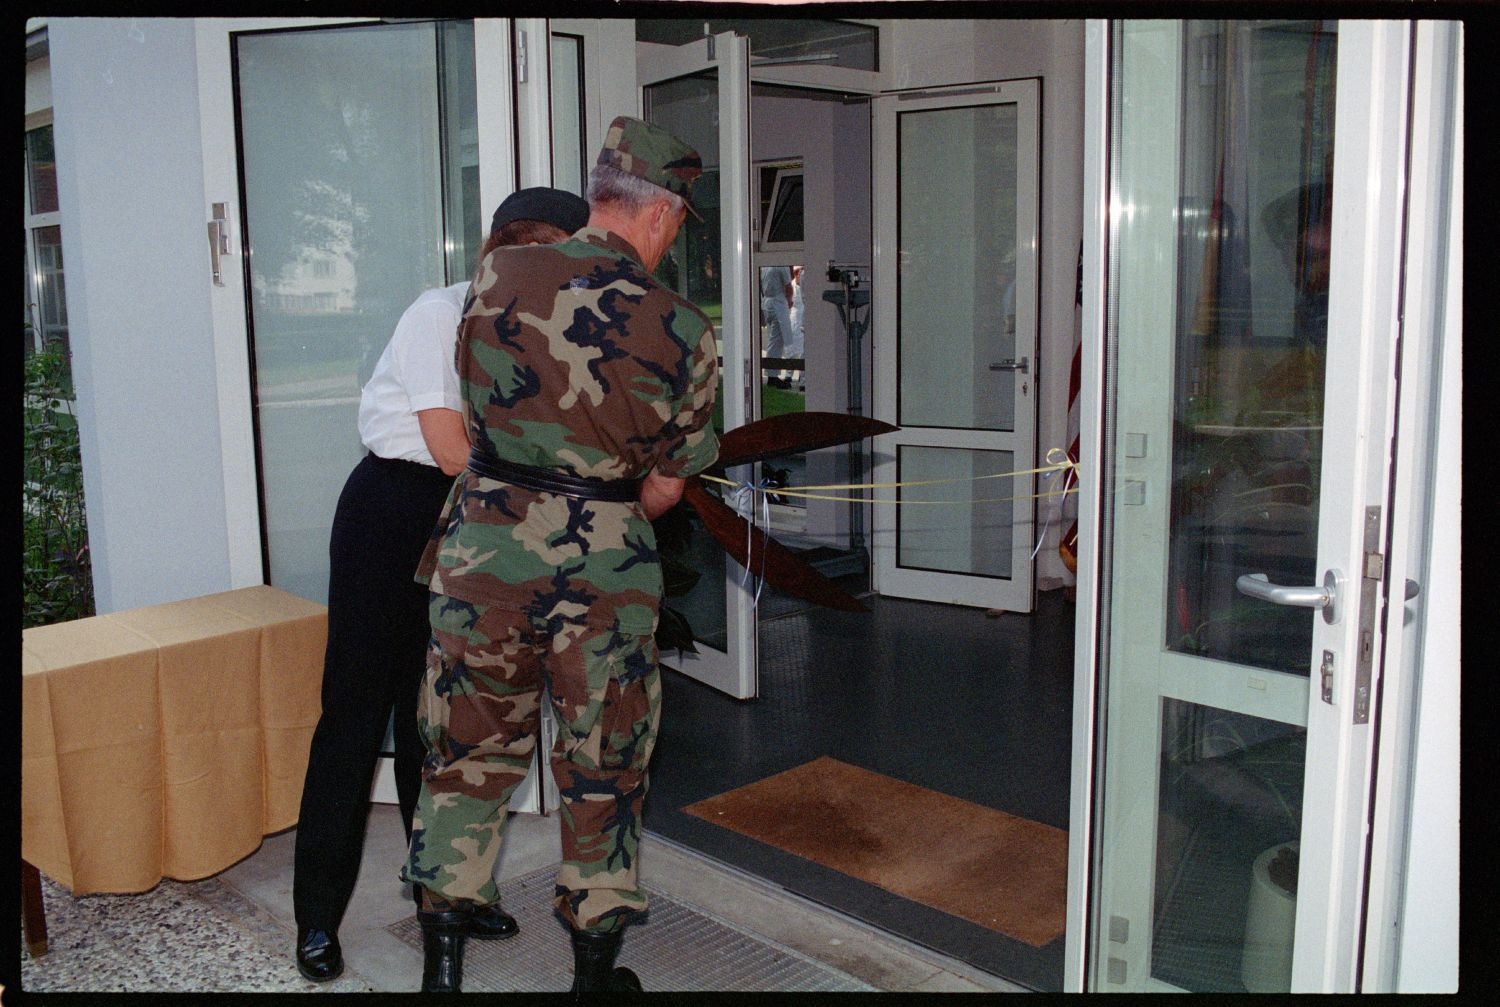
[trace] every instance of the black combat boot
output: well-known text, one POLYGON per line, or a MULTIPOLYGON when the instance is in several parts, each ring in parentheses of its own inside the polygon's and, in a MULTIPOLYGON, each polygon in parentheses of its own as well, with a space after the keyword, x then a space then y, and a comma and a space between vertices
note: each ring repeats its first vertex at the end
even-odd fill
POLYGON ((457 993, 461 991, 464 943, 469 930, 470 914, 466 908, 443 911, 418 911, 417 918, 423 932, 424 964, 421 992, 446 992, 457 993))
POLYGON ((611 933, 600 933, 572 930, 572 943, 574 958, 574 980, 570 993, 600 992, 639 992, 643 989, 638 978, 629 968, 613 966, 625 932, 621 928, 611 933))

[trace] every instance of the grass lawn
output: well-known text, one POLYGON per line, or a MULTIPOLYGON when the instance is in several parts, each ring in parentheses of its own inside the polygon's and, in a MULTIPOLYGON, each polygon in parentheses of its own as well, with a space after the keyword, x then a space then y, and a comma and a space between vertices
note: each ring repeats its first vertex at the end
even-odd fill
MULTIPOLYGON (((766 386, 761 386, 762 400, 762 418, 768 418, 788 413, 805 411, 805 393, 766 386)), ((723 430, 723 414, 722 399, 723 389, 721 377, 718 396, 715 401, 713 423, 716 430, 723 430)))

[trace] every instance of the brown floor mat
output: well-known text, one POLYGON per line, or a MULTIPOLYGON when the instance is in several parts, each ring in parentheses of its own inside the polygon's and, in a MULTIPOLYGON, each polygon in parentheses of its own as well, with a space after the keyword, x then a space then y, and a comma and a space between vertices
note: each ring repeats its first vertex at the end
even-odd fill
POLYGON ((949 914, 1040 948, 1062 935, 1066 924, 1067 832, 824 757, 808 763, 684 808, 685 812, 949 914))

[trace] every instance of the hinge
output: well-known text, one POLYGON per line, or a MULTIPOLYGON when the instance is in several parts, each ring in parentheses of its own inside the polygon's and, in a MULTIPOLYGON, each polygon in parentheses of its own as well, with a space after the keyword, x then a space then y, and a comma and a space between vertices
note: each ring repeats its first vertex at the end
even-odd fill
POLYGON ((528 63, 527 42, 527 34, 525 30, 517 29, 516 60, 517 82, 522 83, 527 82, 528 63))

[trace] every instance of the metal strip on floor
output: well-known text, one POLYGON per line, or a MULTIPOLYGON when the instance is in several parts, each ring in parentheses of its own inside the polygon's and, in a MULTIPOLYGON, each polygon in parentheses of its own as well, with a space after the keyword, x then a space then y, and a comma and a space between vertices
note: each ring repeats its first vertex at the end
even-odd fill
MULTIPOLYGON (((747 992, 851 992, 876 990, 856 978, 765 937, 751 933, 659 893, 651 892, 647 920, 628 929, 617 964, 634 969, 648 992, 742 991, 747 992)), ((552 866, 500 883, 501 905, 519 921, 520 933, 505 941, 467 941, 464 959, 464 992, 565 992, 572 982, 572 959, 566 926, 553 914, 552 899, 556 869, 552 866)), ((386 928, 393 936, 418 949, 423 942, 414 915, 386 928)))

